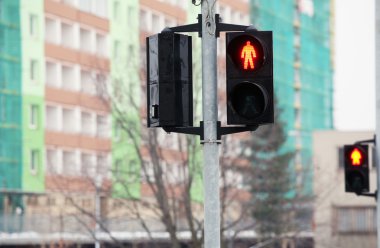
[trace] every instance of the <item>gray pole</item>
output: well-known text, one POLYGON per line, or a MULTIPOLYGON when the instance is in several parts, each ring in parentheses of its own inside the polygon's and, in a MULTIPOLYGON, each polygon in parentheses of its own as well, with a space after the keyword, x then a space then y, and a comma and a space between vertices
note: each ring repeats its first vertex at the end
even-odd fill
POLYGON ((218 116, 217 107, 217 80, 216 45, 214 11, 212 1, 202 1, 202 99, 204 130, 204 142, 203 146, 204 166, 203 172, 204 192, 204 221, 205 235, 204 248, 220 248, 220 208, 219 185, 219 157, 217 139, 217 120, 218 116))
POLYGON ((99 236, 100 230, 100 226, 99 221, 101 221, 101 208, 100 195, 102 184, 102 177, 101 175, 97 175, 95 179, 95 190, 96 188, 95 197, 95 217, 96 221, 95 226, 95 233, 94 235, 96 240, 95 241, 95 248, 100 248, 99 236))
MULTIPOLYGON (((376 124, 376 145, 377 167, 376 165, 377 171, 377 190, 380 191, 380 163, 378 162, 380 158, 380 29, 379 31, 380 25, 380 0, 376 0, 375 3, 375 49, 376 53, 375 57, 376 85, 376 124)), ((380 248, 380 197, 377 197, 377 248, 380 248)))

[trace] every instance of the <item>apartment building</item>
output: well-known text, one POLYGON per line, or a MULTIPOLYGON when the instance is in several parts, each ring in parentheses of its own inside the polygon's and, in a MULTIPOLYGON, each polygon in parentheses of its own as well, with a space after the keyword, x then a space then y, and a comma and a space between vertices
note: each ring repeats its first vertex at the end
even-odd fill
MULTIPOLYGON (((32 1, 22 0, 16 1, 6 0, 0 2, 1 17, 0 38, 2 43, 1 86, 1 128, 0 161, 2 188, 0 209, 4 215, 44 213, 43 205, 59 205, 62 199, 53 192, 82 192, 95 191, 93 183, 96 175, 102 175, 102 184, 107 188, 111 180, 112 116, 109 102, 104 98, 111 76, 110 52, 113 46, 109 44, 110 37, 109 2, 105 0, 80 1, 76 0, 64 1, 44 0, 32 1)), ((90 199, 88 207, 94 206, 94 200, 90 199)))
POLYGON ((109 106, 105 99, 101 99, 101 84, 106 84, 110 71, 110 62, 108 45, 109 33, 109 26, 107 1, 44 1, 45 36, 45 55, 44 59, 45 65, 45 128, 46 166, 46 187, 49 189, 60 183, 56 176, 63 175, 78 177, 93 177, 98 174, 103 175, 105 180, 110 178, 109 171, 111 160, 110 156, 111 146, 111 116, 109 106))

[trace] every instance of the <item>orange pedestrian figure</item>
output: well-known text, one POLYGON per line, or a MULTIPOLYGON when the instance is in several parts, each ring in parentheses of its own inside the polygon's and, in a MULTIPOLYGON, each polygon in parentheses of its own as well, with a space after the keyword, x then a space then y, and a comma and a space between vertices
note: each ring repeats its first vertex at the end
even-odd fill
POLYGON ((360 165, 361 163, 362 156, 358 149, 356 147, 351 154, 352 165, 360 165))
POLYGON ((241 58, 243 59, 244 57, 244 69, 248 69, 248 65, 250 65, 250 69, 254 69, 254 65, 253 58, 256 58, 256 53, 254 48, 251 44, 250 41, 247 41, 246 45, 243 48, 241 54, 241 58))

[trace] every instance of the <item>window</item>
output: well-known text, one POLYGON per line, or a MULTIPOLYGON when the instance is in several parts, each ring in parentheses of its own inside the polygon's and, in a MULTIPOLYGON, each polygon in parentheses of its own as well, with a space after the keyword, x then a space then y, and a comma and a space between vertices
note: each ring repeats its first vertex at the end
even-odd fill
POLYGON ((128 47, 128 57, 133 57, 134 55, 134 47, 131 43, 128 47))
POLYGON ((144 24, 145 25, 140 25, 140 28, 144 31, 150 31, 148 26, 149 22, 148 14, 147 11, 141 9, 140 12, 140 21, 139 19, 140 24, 144 24))
POLYGON ((46 106, 45 113, 46 113, 45 124, 46 129, 52 131, 56 131, 60 130, 59 119, 59 115, 58 108, 54 106, 46 106))
POLYGON ((80 31, 80 49, 86 52, 91 52, 92 50, 92 45, 91 32, 88 30, 81 28, 80 31))
POLYGON ((120 16, 120 2, 118 1, 114 1, 113 8, 113 15, 115 20, 119 20, 120 16))
POLYGON ((76 153, 72 151, 63 151, 62 157, 63 165, 63 170, 65 174, 70 175, 78 175, 79 173, 78 167, 77 164, 76 153))
POLYGON ((105 36, 100 34, 96 34, 96 44, 97 54, 100 56, 105 57, 107 55, 106 38, 105 36))
POLYGON ((134 14, 133 15, 134 11, 134 8, 132 6, 128 6, 127 9, 127 23, 129 24, 133 22, 134 14))
POLYGON ((108 165, 107 156, 105 155, 98 155, 97 158, 97 174, 104 175, 104 176, 107 175, 108 171, 108 165))
POLYGON ((54 87, 59 87, 60 85, 60 81, 59 81, 57 76, 58 74, 58 66, 56 63, 50 62, 46 62, 45 65, 46 65, 45 74, 45 79, 46 85, 48 85, 54 87))
POLYGON ((163 28, 161 24, 161 17, 159 15, 153 14, 152 17, 152 22, 150 27, 153 27, 148 31, 153 31, 155 33, 159 33, 163 28))
POLYGON ((59 166, 58 165, 58 151, 53 149, 47 149, 46 152, 46 165, 47 173, 50 174, 54 175, 55 174, 60 174, 61 171, 59 166))
POLYGON ((38 126, 38 105, 31 105, 30 110, 30 127, 33 128, 37 128, 38 126))
POLYGON ((66 23, 62 23, 61 26, 61 44, 66 47, 74 48, 75 47, 74 36, 74 26, 70 24, 66 23))
POLYGON ((91 154, 83 153, 81 155, 81 172, 82 176, 87 177, 94 177, 96 172, 95 169, 95 160, 94 162, 95 157, 91 154))
POLYGON ((97 126, 97 136, 103 138, 108 138, 109 136, 109 129, 108 120, 108 116, 99 115, 98 114, 96 118, 97 126))
POLYGON ((62 123, 63 123, 62 127, 62 131, 68 133, 76 133, 77 131, 77 120, 74 109, 69 109, 63 108, 62 111, 62 123))
POLYGON ((78 89, 79 83, 76 76, 75 69, 73 66, 69 66, 63 65, 61 69, 61 76, 62 88, 68 90, 74 91, 78 89))
POLYGON ((91 74, 90 72, 85 70, 81 70, 80 76, 81 86, 81 91, 84 93, 94 95, 96 94, 96 89, 95 85, 94 80, 92 80, 91 74))
POLYGON ((375 206, 361 206, 359 207, 336 207, 335 210, 335 224, 334 222, 335 231, 339 233, 372 233, 376 232, 376 211, 375 206))
POLYGON ((56 20, 48 18, 45 18, 45 40, 50 43, 57 44, 58 42, 58 23, 56 20))
POLYGON ((39 151, 35 149, 33 149, 32 151, 31 149, 30 157, 31 155, 30 160, 30 171, 34 174, 38 173, 37 172, 38 165, 39 161, 39 151))
POLYGON ((36 81, 38 76, 38 62, 35 60, 31 60, 30 63, 30 80, 32 81, 36 81))
POLYGON ((30 36, 35 37, 38 35, 37 32, 38 29, 37 16, 33 14, 30 14, 29 19, 29 32, 30 36))
POLYGON ((81 112, 81 133, 88 136, 92 136, 95 135, 96 129, 96 125, 94 116, 91 113, 87 112, 81 112))

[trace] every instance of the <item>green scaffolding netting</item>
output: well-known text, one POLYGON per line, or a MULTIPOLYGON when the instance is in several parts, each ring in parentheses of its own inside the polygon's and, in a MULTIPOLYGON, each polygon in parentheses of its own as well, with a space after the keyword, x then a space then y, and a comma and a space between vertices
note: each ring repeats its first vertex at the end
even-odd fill
MULTIPOLYGON (((331 4, 330 0, 312 0, 313 11, 304 12, 296 8, 299 1, 291 0, 251 0, 251 22, 260 30, 273 30, 274 70, 274 83, 275 91, 282 113, 281 119, 286 123, 285 128, 289 132, 296 128, 296 112, 299 113, 302 145, 301 152, 305 175, 304 179, 306 183, 303 190, 308 194, 312 194, 312 171, 311 167, 312 145, 312 131, 320 129, 331 129, 333 125, 332 115, 333 111, 332 100, 333 89, 332 76, 331 53, 330 12, 331 4), (300 88, 296 88, 296 81, 300 81, 300 88), (300 106, 294 107, 298 101, 300 106), (300 62, 296 67, 296 61, 300 62), (296 74, 300 75, 297 80, 296 74)), ((295 137, 290 135, 285 149, 296 150, 295 137)))
MULTIPOLYGON (((0 188, 19 189, 21 185, 22 151, 21 110, 21 52, 20 19, 20 10, 19 1, 15 0, 0 0, 0 188)), ((3 206, 0 203, 0 208, 3 206)))
MULTIPOLYGON (((273 30, 274 75, 274 82, 275 94, 282 112, 281 119, 284 121, 286 130, 292 129, 295 118, 295 115, 293 107, 294 91, 294 69, 293 65, 294 49, 294 38, 293 25, 294 5, 293 0, 288 0, 274 1, 272 0, 266 1, 255 0, 251 2, 251 18, 254 25, 260 30, 273 30)), ((287 142, 287 149, 294 149, 294 139, 290 138, 287 142)))

